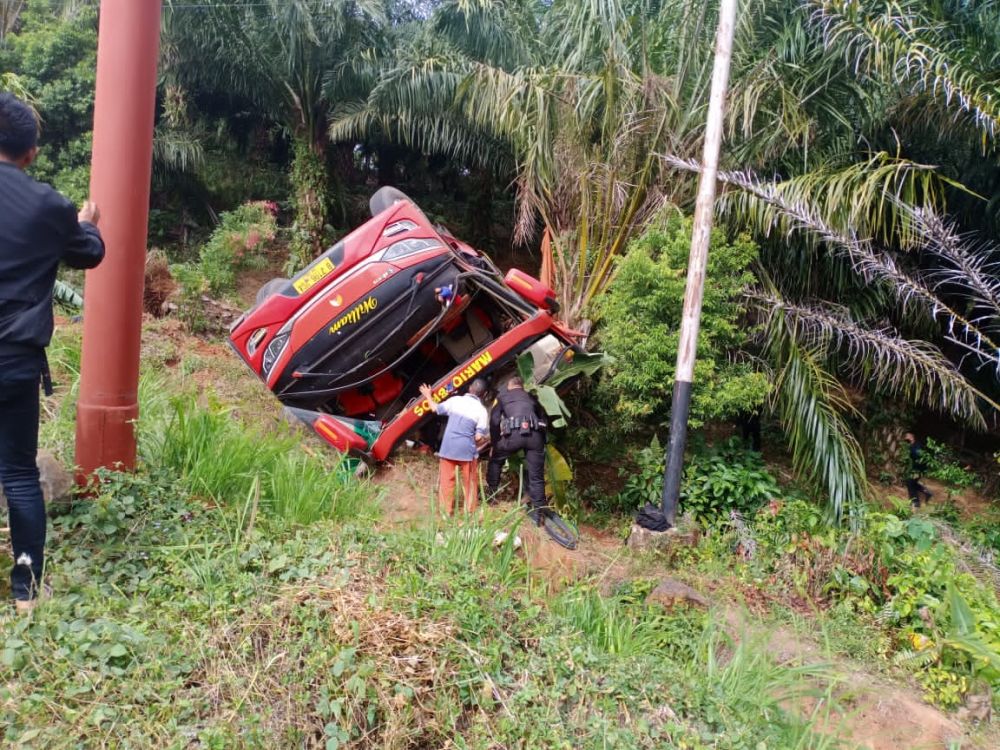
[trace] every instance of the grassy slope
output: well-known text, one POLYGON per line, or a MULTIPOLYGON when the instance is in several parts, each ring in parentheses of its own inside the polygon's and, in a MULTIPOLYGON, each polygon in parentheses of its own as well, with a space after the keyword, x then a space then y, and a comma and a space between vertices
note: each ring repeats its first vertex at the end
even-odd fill
MULTIPOLYGON (((702 613, 665 614, 642 605, 642 588, 606 600, 584 583, 547 596, 510 545, 493 547, 494 531, 511 518, 490 518, 466 528, 378 530, 378 490, 337 480, 328 459, 294 450, 295 437, 244 429, 225 404, 244 408, 247 402, 217 374, 207 383, 194 351, 172 342, 170 326, 147 348, 142 392, 144 469, 138 475, 112 477, 98 499, 80 504, 53 520, 48 574, 56 594, 30 617, 0 622, 0 724, 6 744, 22 747, 566 747, 812 747, 827 744, 780 710, 777 700, 796 690, 801 671, 774 666, 761 649, 731 645, 702 613)), ((63 331, 53 351, 60 382, 71 382, 78 357, 73 331, 63 331)), ((51 405, 47 443, 65 449, 72 407, 51 405)))
MULTIPOLYGON (((739 644, 731 642, 710 615, 698 612, 664 613, 641 604, 655 570, 646 559, 627 561, 635 581, 604 598, 586 580, 552 594, 509 546, 493 547, 494 531, 514 520, 497 513, 466 529, 382 522, 380 489, 339 480, 329 456, 281 429, 274 403, 219 345, 188 339, 171 323, 154 323, 147 332, 142 389, 142 473, 111 479, 103 494, 53 521, 49 574, 57 595, 30 618, 0 622, 0 731, 7 745, 23 747, 456 747, 483 748, 587 747, 782 748, 833 746, 780 707, 796 706, 798 715, 817 705, 814 693, 830 696, 832 672, 787 664, 823 662, 836 653, 879 660, 878 630, 834 611, 817 618, 784 615, 803 632, 824 629, 828 647, 788 661, 759 619, 739 644)), ((707 555, 671 563, 713 589, 718 601, 747 600, 767 623, 782 619, 764 581, 741 581, 707 555)), ((43 442, 64 452, 72 435, 72 384, 79 355, 74 330, 61 331, 52 355, 68 397, 51 404, 43 442)))

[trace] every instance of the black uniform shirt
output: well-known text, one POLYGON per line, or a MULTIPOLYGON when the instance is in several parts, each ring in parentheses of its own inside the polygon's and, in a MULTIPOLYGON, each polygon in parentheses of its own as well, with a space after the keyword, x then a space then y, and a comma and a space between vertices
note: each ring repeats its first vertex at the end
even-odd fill
POLYGON ((498 394, 497 402, 491 413, 491 438, 496 440, 500 433, 500 423, 503 418, 519 418, 534 416, 539 419, 544 419, 544 414, 536 398, 522 388, 517 388, 504 391, 498 394))
POLYGON ((0 161, 0 354, 39 353, 49 344, 53 330, 52 298, 58 265, 62 262, 73 268, 84 269, 96 267, 104 258, 104 243, 96 227, 86 222, 79 223, 75 206, 50 186, 37 182, 13 164, 0 161))

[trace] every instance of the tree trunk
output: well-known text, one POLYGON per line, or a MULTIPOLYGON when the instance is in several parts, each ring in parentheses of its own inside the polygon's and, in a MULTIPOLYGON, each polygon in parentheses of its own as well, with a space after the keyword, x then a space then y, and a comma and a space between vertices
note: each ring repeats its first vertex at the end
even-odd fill
POLYGON ((299 236, 296 243, 299 247, 293 248, 293 252, 315 256, 321 248, 323 231, 325 225, 328 184, 328 178, 324 152, 326 143, 310 143, 304 139, 297 138, 294 145, 294 155, 291 172, 291 178, 295 202, 295 220, 299 236))

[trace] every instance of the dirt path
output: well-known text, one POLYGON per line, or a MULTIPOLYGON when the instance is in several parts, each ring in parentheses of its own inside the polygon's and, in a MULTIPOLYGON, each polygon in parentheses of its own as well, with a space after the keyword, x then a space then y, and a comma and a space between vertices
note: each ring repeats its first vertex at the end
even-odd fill
POLYGON ((820 678, 807 678, 808 695, 788 702, 787 708, 811 719, 816 730, 837 738, 846 747, 865 750, 992 750, 1000 746, 1000 727, 993 725, 976 727, 925 702, 913 680, 900 681, 871 671, 859 662, 831 656, 819 643, 784 626, 773 627, 761 622, 745 608, 737 608, 728 603, 720 605, 720 616, 733 639, 753 639, 767 649, 778 664, 794 667, 818 666, 822 674, 820 678))
MULTIPOLYGON (((622 579, 627 577, 627 568, 623 562, 625 551, 622 541, 607 533, 586 525, 579 527, 580 541, 577 550, 568 550, 556 543, 543 531, 524 519, 517 528, 528 564, 539 578, 555 590, 573 581, 589 577, 622 579)), ((385 490, 383 524, 388 527, 426 522, 430 517, 433 496, 437 486, 437 463, 435 457, 402 448, 390 462, 379 468, 373 480, 385 490)), ((498 505, 491 513, 511 513, 516 506, 510 502, 498 505)))

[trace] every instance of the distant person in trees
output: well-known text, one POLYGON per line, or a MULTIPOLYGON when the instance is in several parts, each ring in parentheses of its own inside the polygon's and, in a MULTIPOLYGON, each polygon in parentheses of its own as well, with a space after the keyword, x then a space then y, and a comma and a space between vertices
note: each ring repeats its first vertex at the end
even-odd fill
POLYGON ((542 522, 538 512, 546 506, 544 469, 545 465, 546 423, 543 412, 535 397, 524 390, 522 378, 513 375, 507 382, 505 390, 499 393, 491 414, 491 455, 487 472, 487 492, 490 497, 496 494, 499 488, 502 469, 510 457, 524 450, 527 475, 527 487, 531 505, 529 515, 536 524, 542 522))
POLYGON ((6 494, 14 565, 11 575, 12 594, 18 611, 31 611, 41 586, 46 530, 46 514, 37 465, 37 451, 40 407, 39 386, 52 393, 45 351, 53 331, 53 291, 59 263, 81 270, 97 266, 104 258, 104 244, 96 225, 100 216, 96 205, 88 200, 79 211, 52 187, 35 181, 25 173, 37 155, 38 122, 32 109, 10 94, 0 94, 0 481, 6 494))
POLYGON ((909 444, 909 448, 906 484, 910 501, 914 508, 919 508, 921 504, 920 497, 922 493, 925 497, 925 502, 929 502, 934 495, 918 480, 927 472, 926 449, 922 443, 916 439, 912 432, 907 432, 904 436, 904 441, 909 444))
POLYGON ((439 459, 439 502, 446 513, 451 516, 455 511, 456 476, 460 476, 465 511, 472 514, 478 507, 478 488, 479 480, 478 465, 479 447, 487 442, 489 417, 482 400, 487 387, 483 380, 477 379, 472 381, 466 394, 449 398, 439 403, 435 402, 430 386, 425 384, 420 387, 420 392, 435 413, 446 415, 448 419, 438 453, 439 459))

